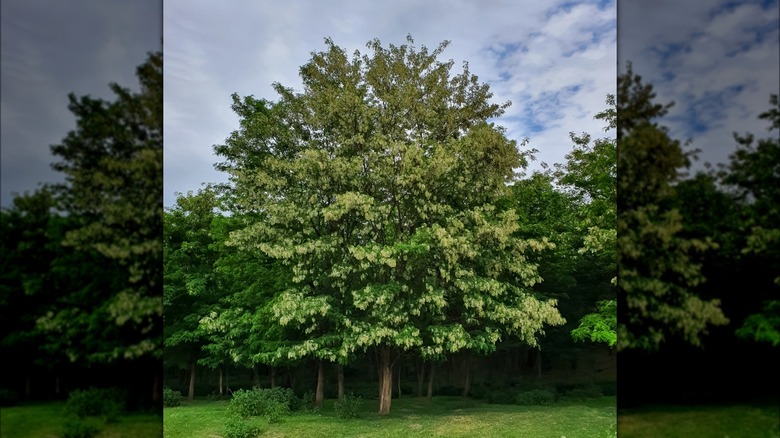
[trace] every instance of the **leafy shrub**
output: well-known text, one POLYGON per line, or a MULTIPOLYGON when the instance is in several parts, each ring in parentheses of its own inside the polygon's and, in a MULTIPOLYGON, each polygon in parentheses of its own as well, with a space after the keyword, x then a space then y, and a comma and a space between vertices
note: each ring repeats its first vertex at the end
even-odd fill
POLYGON ((15 405, 18 401, 18 395, 15 391, 8 389, 4 388, 0 388, 0 406, 6 407, 15 405))
POLYGON ((173 390, 167 387, 163 389, 163 403, 164 407, 176 407, 181 405, 181 395, 180 391, 173 390))
POLYGON ((543 389, 532 389, 534 390, 524 391, 517 394, 514 399, 515 404, 527 406, 536 405, 552 405, 555 401, 555 393, 549 390, 543 389))
POLYGON ((253 438, 263 433, 265 428, 263 424, 257 421, 249 419, 244 419, 240 417, 231 416, 226 423, 224 437, 227 438, 253 438))
POLYGON ((70 416, 64 424, 63 435, 64 438, 93 438, 99 433, 102 428, 102 424, 94 419, 84 419, 70 416))
POLYGON ((492 404, 513 404, 515 401, 515 397, 513 392, 509 390, 505 389, 496 389, 488 392, 487 397, 487 403, 492 404))
POLYGON ((88 416, 100 416, 111 422, 124 412, 126 408, 126 400, 127 396, 125 391, 115 388, 90 388, 86 390, 76 390, 70 393, 65 407, 66 413, 72 414, 79 418, 84 418, 88 416))
POLYGON ((315 393, 310 390, 303 394, 301 401, 301 406, 300 410, 307 412, 316 412, 320 409, 315 405, 315 393))
POLYGON ((229 413, 244 418, 255 416, 267 416, 269 420, 276 421, 283 415, 288 415, 292 407, 300 408, 300 401, 289 388, 277 388, 269 389, 255 388, 250 390, 238 390, 234 392, 228 409, 229 413))
POLYGON ((343 419, 358 418, 363 404, 363 401, 361 397, 350 394, 349 395, 345 394, 342 400, 339 400, 334 403, 334 409, 338 418, 343 419))
POLYGON ((290 388, 278 387, 268 389, 256 388, 254 390, 264 391, 269 399, 283 404, 287 406, 289 410, 299 410, 303 405, 302 400, 295 395, 294 391, 290 388))
POLYGON ((565 397, 577 400, 582 400, 584 399, 601 397, 603 395, 602 391, 600 387, 595 385, 586 386, 575 388, 565 393, 565 397))
POLYGON ((599 385, 601 389, 603 395, 608 396, 615 396, 617 393, 617 382, 615 381, 604 381, 606 382, 601 382, 599 385))

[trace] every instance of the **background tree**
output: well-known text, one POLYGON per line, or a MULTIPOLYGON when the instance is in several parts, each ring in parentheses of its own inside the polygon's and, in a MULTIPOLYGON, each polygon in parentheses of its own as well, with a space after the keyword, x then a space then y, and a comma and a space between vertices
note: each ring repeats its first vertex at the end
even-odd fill
POLYGON ((653 102, 654 95, 651 85, 643 84, 640 76, 633 73, 629 63, 626 73, 618 76, 617 113, 617 207, 619 212, 617 226, 618 272, 618 313, 626 316, 618 323, 618 348, 654 349, 669 336, 678 336, 697 346, 709 327, 726 324, 728 320, 721 310, 717 299, 707 300, 701 298, 692 290, 704 280, 697 254, 715 247, 711 239, 686 238, 679 234, 684 226, 679 211, 670 205, 675 183, 680 178, 680 172, 688 168, 690 154, 682 151, 679 141, 669 138, 666 128, 659 126, 654 120, 663 116, 671 105, 661 105, 653 102))
MULTIPOLYGON (((731 157, 730 165, 723 179, 726 184, 736 188, 736 194, 741 204, 746 205, 749 216, 742 227, 749 232, 742 253, 748 256, 755 256, 764 260, 765 273, 775 275, 772 280, 763 275, 763 280, 754 279, 755 293, 765 298, 760 308, 746 317, 743 324, 736 332, 739 336, 761 342, 767 342, 775 346, 780 345, 780 271, 780 181, 780 136, 775 132, 774 136, 763 138, 755 142, 753 134, 734 136, 740 147, 731 157)), ((771 108, 758 116, 769 123, 769 132, 780 131, 780 106, 777 95, 771 95, 770 100, 771 108)))
POLYGON ((496 208, 493 204, 514 177, 513 170, 523 165, 516 143, 507 139, 502 130, 486 121, 501 114, 506 105, 491 104, 489 88, 468 71, 466 63, 462 73, 450 78, 453 62, 436 61, 447 45, 446 41, 430 54, 424 46, 417 52, 410 36, 407 45, 383 47, 377 39, 368 44, 373 56, 355 54, 352 60, 328 39, 326 52, 314 52, 310 61, 300 69, 305 91, 299 94, 276 83, 280 99, 275 103, 234 96, 234 108, 241 119, 241 129, 214 150, 228 160, 221 167, 230 173, 239 209, 263 218, 232 234, 231 243, 246 251, 260 251, 292 268, 292 286, 281 294, 273 310, 281 325, 294 325, 309 337, 286 351, 289 358, 313 357, 330 361, 344 360, 356 351, 377 348, 380 359, 380 412, 389 413, 393 363, 402 351, 418 348, 426 358, 467 349, 490 352, 502 336, 515 336, 534 346, 545 325, 564 323, 553 301, 536 296, 531 286, 541 281, 536 265, 526 260, 531 253, 553 247, 547 240, 521 239, 512 236, 518 228, 515 210, 496 208))
POLYGON ((52 146, 52 153, 60 159, 52 166, 65 174, 65 182, 57 188, 58 208, 68 214, 76 223, 63 239, 63 244, 98 257, 101 274, 96 281, 73 288, 39 320, 39 326, 53 337, 64 336, 69 344, 65 349, 72 359, 98 363, 117 363, 123 361, 144 361, 154 378, 152 398, 159 398, 159 369, 153 365, 162 355, 162 250, 160 238, 162 229, 162 54, 154 53, 136 70, 141 92, 135 93, 116 84, 109 85, 117 98, 110 102, 86 96, 79 98, 71 94, 69 108, 77 118, 77 128, 69 133, 61 144, 52 146), (84 352, 75 347, 84 346, 84 352))

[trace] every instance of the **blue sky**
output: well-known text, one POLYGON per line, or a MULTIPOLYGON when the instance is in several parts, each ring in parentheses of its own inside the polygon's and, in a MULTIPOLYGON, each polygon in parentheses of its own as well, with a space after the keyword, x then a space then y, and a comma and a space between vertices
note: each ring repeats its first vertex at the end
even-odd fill
POLYGON ((350 1, 311 2, 299 0, 246 2, 242 1, 165 0, 164 5, 165 71, 165 110, 164 205, 172 206, 177 192, 201 189, 201 183, 226 181, 226 176, 212 169, 219 159, 212 154, 212 145, 222 143, 239 124, 230 108, 232 92, 273 100, 277 97, 270 84, 277 82, 301 91, 298 68, 309 60, 311 51, 325 50, 324 37, 329 37, 350 54, 356 50, 367 54, 366 43, 376 37, 384 44, 404 44, 407 33, 412 35, 417 47, 435 48, 442 40, 452 41, 440 59, 456 61, 451 74, 458 74, 463 61, 468 61, 470 71, 490 85, 495 103, 511 101, 512 105, 496 123, 506 127, 508 137, 519 141, 529 137, 528 148, 539 150, 532 168, 539 169, 541 160, 550 164, 561 161, 572 146, 568 132, 586 132, 605 137, 602 123, 592 117, 605 108, 606 95, 615 92, 616 70, 616 12, 614 2, 597 1, 563 2, 438 0, 424 2, 404 0, 390 2, 350 1))
POLYGON ((658 103, 675 102, 667 117, 659 122, 669 128, 672 137, 682 140, 692 139, 691 148, 700 148, 699 159, 693 166, 693 170, 701 170, 705 163, 725 163, 736 146, 732 133, 754 133, 759 139, 768 135, 766 122, 757 119, 757 115, 769 108, 769 95, 780 93, 780 10, 777 0, 736 1, 689 0, 642 2, 621 0, 618 5, 619 33, 618 57, 621 73, 627 61, 631 61, 633 71, 655 87, 658 103))

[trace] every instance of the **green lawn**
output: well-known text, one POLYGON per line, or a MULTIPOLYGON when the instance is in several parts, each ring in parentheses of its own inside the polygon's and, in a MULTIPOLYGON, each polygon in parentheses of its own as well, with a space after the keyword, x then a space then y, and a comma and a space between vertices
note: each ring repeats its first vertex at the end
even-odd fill
MULTIPOLYGON (((263 436, 277 437, 468 437, 599 438, 615 438, 615 397, 603 397, 582 402, 530 407, 510 405, 490 405, 478 400, 442 396, 434 398, 430 404, 426 399, 410 398, 393 399, 391 413, 386 416, 377 415, 378 401, 369 401, 365 403, 361 418, 349 420, 337 419, 333 409, 333 400, 326 400, 324 407, 319 413, 296 413, 268 426, 263 436)), ((224 434, 228 401, 213 402, 196 400, 190 403, 185 402, 179 407, 164 409, 164 438, 221 438, 224 434)))
POLYGON ((658 437, 671 438, 713 438, 780 438, 780 407, 773 405, 714 405, 712 406, 646 406, 634 409, 620 410, 618 421, 619 438, 654 438, 658 437))
MULTIPOLYGON (((3 407, 0 411, 0 438, 58 438, 62 436, 63 426, 65 419, 63 414, 64 402, 49 402, 47 403, 33 404, 10 407, 3 407)), ((160 438, 162 430, 162 421, 158 415, 143 413, 131 413, 118 419, 116 423, 106 425, 97 438, 160 438)))

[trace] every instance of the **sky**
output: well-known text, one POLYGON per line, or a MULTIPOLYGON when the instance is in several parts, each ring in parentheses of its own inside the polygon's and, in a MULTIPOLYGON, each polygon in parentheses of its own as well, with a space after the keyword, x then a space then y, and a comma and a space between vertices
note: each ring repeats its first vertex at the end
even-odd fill
POLYGON ((769 95, 780 93, 780 9, 778 0, 750 0, 732 1, 710 0, 655 0, 651 2, 620 0, 618 4, 618 61, 621 74, 625 70, 626 62, 631 62, 633 72, 640 75, 644 81, 653 85, 659 103, 676 102, 666 117, 658 122, 668 128, 671 136, 682 141, 691 139, 690 149, 700 148, 699 159, 692 164, 692 171, 705 169, 705 163, 726 163, 737 145, 731 133, 754 133, 757 138, 769 137, 768 123, 756 117, 770 108, 769 95))
POLYGON ((573 145, 568 132, 589 132, 595 137, 615 136, 603 131, 604 123, 593 116, 606 108, 606 95, 615 93, 617 64, 616 53, 616 11, 614 1, 518 1, 514 0, 394 1, 339 0, 324 2, 295 0, 275 1, 244 1, 164 0, 164 206, 174 206, 176 194, 199 190, 205 182, 227 182, 227 176, 212 167, 222 159, 213 155, 213 145, 222 143, 238 125, 238 117, 230 110, 232 92, 276 101, 278 97, 270 85, 275 82, 302 92, 298 69, 310 60, 312 52, 325 50, 326 36, 351 55, 357 49, 363 54, 370 53, 365 44, 377 37, 384 47, 406 43, 406 35, 411 35, 417 48, 424 45, 431 50, 446 39, 452 43, 440 56, 440 61, 454 60, 452 75, 458 74, 463 61, 469 62, 469 70, 492 88, 494 103, 513 102, 496 124, 506 127, 507 137, 519 141, 529 138, 528 147, 539 151, 532 165, 539 170, 541 161, 551 164, 562 161, 573 145))
POLYGON ((135 68, 145 61, 148 53, 161 50, 162 0, 76 0, 65 2, 53 0, 0 1, 0 201, 4 207, 11 204, 13 194, 36 190, 40 182, 61 182, 64 176, 49 167, 55 160, 50 151, 50 145, 59 143, 76 125, 76 119, 67 107, 69 93, 113 100, 113 94, 108 87, 110 82, 138 91, 135 68))
POLYGON ((35 189, 39 183, 60 181, 63 177, 50 169, 50 145, 59 143, 76 122, 67 108, 67 93, 112 99, 109 82, 136 89, 135 67, 160 46, 161 20, 164 37, 165 87, 164 205, 172 206, 177 192, 201 189, 203 182, 224 182, 227 176, 214 170, 213 145, 222 143, 239 124, 230 107, 232 93, 276 100, 271 84, 276 81, 300 91, 298 68, 309 60, 312 51, 324 50, 326 36, 349 52, 367 53, 366 42, 377 37, 384 44, 403 44, 410 33, 418 46, 436 47, 443 40, 452 41, 440 59, 455 61, 454 75, 463 61, 469 62, 471 72, 490 85, 496 103, 511 101, 512 105, 496 123, 505 126, 511 140, 530 139, 528 147, 539 150, 529 170, 538 169, 541 162, 560 163, 572 146, 568 132, 588 132, 595 136, 612 136, 593 115, 605 108, 605 96, 614 92, 616 74, 631 60, 635 72, 654 85, 660 102, 677 102, 663 121, 674 138, 693 140, 691 146, 702 150, 699 162, 725 162, 736 146, 731 132, 765 134, 767 125, 756 116, 768 108, 769 94, 779 92, 778 0, 657 0, 652 2, 612 1, 412 1, 242 1, 164 0, 117 1, 81 0, 64 3, 54 0, 0 1, 0 123, 0 202, 7 207, 13 194, 35 189))

